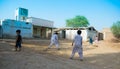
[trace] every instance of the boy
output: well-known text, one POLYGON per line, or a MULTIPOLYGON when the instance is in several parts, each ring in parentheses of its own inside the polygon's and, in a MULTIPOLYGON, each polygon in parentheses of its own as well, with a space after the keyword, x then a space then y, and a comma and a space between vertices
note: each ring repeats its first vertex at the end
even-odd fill
POLYGON ((89 37, 89 44, 90 46, 93 45, 93 41, 92 37, 89 36, 88 39, 89 37))
POLYGON ((96 37, 94 39, 94 44, 97 48, 98 46, 98 36, 96 34, 96 37))
POLYGON ((59 46, 58 35, 57 34, 59 33, 55 32, 52 36, 51 38, 51 42, 48 48, 51 48, 54 43, 56 47, 59 51, 59 46))
POLYGON ((82 42, 81 30, 79 30, 78 29, 77 34, 74 39, 72 43, 73 48, 72 53, 70 59, 73 59, 74 56, 77 51, 79 55, 81 61, 83 61, 83 55, 82 42))
POLYGON ((16 35, 17 33, 16 40, 15 50, 16 52, 18 47, 19 48, 18 51, 21 51, 21 46, 22 40, 22 36, 20 35, 21 31, 22 30, 16 30, 16 35))

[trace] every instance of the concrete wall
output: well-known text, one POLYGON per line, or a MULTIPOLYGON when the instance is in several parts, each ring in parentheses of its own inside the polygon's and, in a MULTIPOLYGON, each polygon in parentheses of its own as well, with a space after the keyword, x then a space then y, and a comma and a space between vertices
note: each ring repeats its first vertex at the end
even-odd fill
POLYGON ((97 35, 98 37, 98 33, 95 31, 93 31, 87 30, 88 35, 86 36, 89 37, 90 37, 94 40, 97 35))
POLYGON ((51 30, 49 33, 49 29, 52 29, 53 27, 54 22, 49 20, 42 19, 33 17, 29 17, 27 20, 27 22, 28 22, 32 23, 33 27, 33 35, 34 37, 45 38, 49 38, 51 36, 52 32, 51 30))
POLYGON ((29 17, 27 20, 27 21, 32 23, 33 25, 46 27, 53 27, 53 23, 55 22, 51 21, 42 19, 33 17, 29 17))
MULTIPOLYGON (((77 30, 66 30, 66 39, 68 39, 73 40, 75 36, 76 34, 77 36, 77 30)), ((87 39, 87 30, 81 30, 82 32, 81 36, 83 37, 83 41, 86 41, 87 39)))
POLYGON ((2 20, 2 24, 3 34, 2 32, 3 36, 3 37, 8 38, 15 38, 16 34, 16 30, 19 29, 21 30, 21 33, 22 37, 27 38, 32 38, 32 36, 33 32, 32 34, 33 29, 31 28, 33 28, 31 23, 29 23, 18 21, 8 19, 3 21, 2 20))
POLYGON ((34 38, 39 37, 40 37, 41 31, 40 29, 42 29, 38 26, 33 26, 33 37, 36 37, 34 38))
POLYGON ((65 39, 66 37, 66 31, 65 30, 61 30, 60 32, 59 30, 59 38, 65 39))
MULTIPOLYGON (((97 32, 93 30, 85 29, 80 31, 82 31, 81 37, 82 36, 83 37, 83 41, 87 41, 88 39, 88 37, 90 37, 94 39, 97 34, 98 36, 98 32, 97 32)), ((66 30, 66 39, 67 39, 74 40, 72 39, 76 36, 74 35, 77 35, 77 30, 66 30)))
POLYGON ((33 24, 33 37, 38 38, 50 38, 52 33, 52 28, 42 27, 38 26, 34 26, 33 24))
POLYGON ((103 34, 103 40, 109 41, 110 40, 111 40, 115 38, 110 28, 105 28, 101 31, 103 34))

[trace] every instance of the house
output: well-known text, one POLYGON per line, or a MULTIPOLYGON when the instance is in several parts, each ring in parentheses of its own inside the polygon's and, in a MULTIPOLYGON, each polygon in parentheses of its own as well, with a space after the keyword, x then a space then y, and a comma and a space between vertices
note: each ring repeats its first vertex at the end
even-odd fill
POLYGON ((40 38, 50 38, 50 37, 53 32, 52 32, 54 28, 53 26, 54 22, 49 20, 39 18, 33 17, 28 17, 28 9, 22 8, 17 8, 15 12, 15 19, 17 20, 9 19, 5 19, 0 21, 0 37, 9 38, 14 38, 16 35, 16 30, 19 29, 21 30, 21 34, 23 38, 37 38, 35 37, 40 38))
POLYGON ((52 31, 54 27, 53 26, 54 22, 52 21, 39 18, 33 17, 29 17, 27 20, 27 22, 30 22, 33 26, 33 37, 47 38, 51 38, 50 37, 53 32, 52 31))
POLYGON ((110 28, 103 28, 101 32, 102 32, 104 36, 103 35, 103 40, 108 41, 115 39, 115 38, 110 28))
POLYGON ((53 26, 53 22, 51 21, 41 19, 37 18, 33 18, 33 17, 28 20, 31 20, 27 22, 23 21, 19 21, 10 19, 6 19, 1 21, 0 30, 0 37, 9 38, 14 38, 16 35, 16 30, 19 29, 21 30, 21 34, 23 38, 37 38, 35 37, 40 38, 50 38, 51 34, 52 34, 53 26))
POLYGON ((75 36, 76 34, 77 36, 77 30, 81 30, 82 32, 82 34, 81 34, 83 38, 83 41, 87 41, 88 39, 88 37, 90 37, 94 39, 94 38, 97 34, 98 37, 98 31, 93 27, 81 27, 77 28, 68 27, 64 28, 60 28, 53 31, 55 31, 59 32, 59 37, 62 38, 66 39, 73 40, 73 39, 75 36))

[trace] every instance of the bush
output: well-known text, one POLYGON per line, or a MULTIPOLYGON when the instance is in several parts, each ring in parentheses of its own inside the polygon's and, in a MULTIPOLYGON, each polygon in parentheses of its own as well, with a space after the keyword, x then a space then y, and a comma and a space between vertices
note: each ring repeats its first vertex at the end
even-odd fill
POLYGON ((112 25, 111 29, 113 34, 116 38, 120 39, 120 21, 118 21, 112 25))

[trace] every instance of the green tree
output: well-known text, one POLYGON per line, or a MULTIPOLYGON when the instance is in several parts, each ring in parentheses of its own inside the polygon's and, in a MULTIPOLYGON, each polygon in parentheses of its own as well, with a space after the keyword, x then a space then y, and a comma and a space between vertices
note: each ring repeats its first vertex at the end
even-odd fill
POLYGON ((111 28, 113 34, 116 38, 120 39, 120 21, 117 21, 115 24, 114 22, 111 28))
POLYGON ((71 19, 67 19, 66 22, 66 26, 69 27, 86 27, 90 24, 89 23, 86 17, 82 16, 77 16, 71 19))

